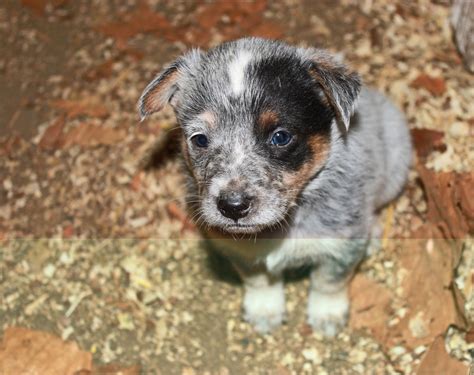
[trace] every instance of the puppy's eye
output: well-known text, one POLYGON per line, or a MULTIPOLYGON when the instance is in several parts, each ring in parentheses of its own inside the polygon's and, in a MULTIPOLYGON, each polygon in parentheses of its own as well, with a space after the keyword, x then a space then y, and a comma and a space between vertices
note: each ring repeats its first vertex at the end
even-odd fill
POLYGON ((288 144, 291 140, 292 139, 292 135, 286 131, 283 130, 279 130, 273 134, 271 141, 271 144, 277 146, 284 146, 288 144))
POLYGON ((193 136, 192 135, 191 140, 195 146, 196 145, 197 147, 204 148, 208 147, 209 142, 207 136, 206 136, 203 134, 197 134, 193 136))

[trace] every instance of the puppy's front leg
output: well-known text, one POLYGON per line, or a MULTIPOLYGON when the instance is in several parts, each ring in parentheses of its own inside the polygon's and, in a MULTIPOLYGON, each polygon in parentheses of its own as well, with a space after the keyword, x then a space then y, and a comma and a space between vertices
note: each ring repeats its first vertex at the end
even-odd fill
POLYGON ((244 319, 248 322, 253 325, 256 330, 261 333, 267 333, 281 324, 285 317, 285 301, 283 281, 280 275, 271 275, 262 270, 256 271, 243 270, 238 267, 236 267, 243 281, 244 287, 244 296, 243 301, 244 319))
POLYGON ((357 245, 342 258, 336 258, 328 257, 322 260, 315 269, 311 272, 311 279, 308 303, 308 322, 314 329, 329 337, 333 337, 341 330, 345 327, 348 319, 350 302, 348 296, 348 282, 352 275, 355 268, 365 254, 365 245, 357 245))
POLYGON ((316 331, 320 332, 326 336, 331 337, 335 336, 346 324, 348 318, 349 306, 349 302, 347 294, 347 289, 346 280, 336 281, 330 281, 320 276, 320 270, 317 269, 311 272, 311 283, 308 302, 308 322, 316 331))

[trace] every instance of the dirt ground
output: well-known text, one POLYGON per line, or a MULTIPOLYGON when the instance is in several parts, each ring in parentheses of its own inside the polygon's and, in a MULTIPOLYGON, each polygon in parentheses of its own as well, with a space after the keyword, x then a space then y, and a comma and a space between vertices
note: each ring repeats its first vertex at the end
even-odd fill
POLYGON ((277 374, 466 373, 474 358, 474 303, 473 180, 474 150, 474 77, 464 69, 451 35, 448 1, 331 1, 295 0, 240 2, 133 0, 124 1, 2 0, 0 12, 0 334, 15 326, 50 332, 92 354, 95 364, 138 365, 141 373, 182 374, 277 374), (248 35, 256 35, 343 52, 348 63, 361 74, 365 82, 388 94, 405 112, 414 138, 417 156, 404 195, 384 211, 384 236, 380 249, 363 263, 351 290, 355 300, 349 327, 331 341, 316 334, 305 322, 305 304, 308 285, 307 270, 296 270, 288 274, 287 294, 288 322, 270 335, 258 335, 241 318, 242 287, 226 261, 207 251, 198 230, 186 216, 180 159, 176 149, 177 125, 170 108, 140 124, 135 103, 146 84, 165 64, 190 47, 210 48, 222 41, 248 35))

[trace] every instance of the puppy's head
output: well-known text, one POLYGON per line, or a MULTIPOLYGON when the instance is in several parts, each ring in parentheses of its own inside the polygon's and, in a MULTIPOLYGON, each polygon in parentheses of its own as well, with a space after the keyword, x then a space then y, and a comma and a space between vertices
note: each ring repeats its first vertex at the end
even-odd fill
POLYGON ((139 101, 139 110, 142 118, 159 110, 168 103, 172 105, 184 133, 183 146, 184 157, 196 184, 198 207, 201 216, 207 225, 232 233, 254 233, 284 221, 291 207, 295 206, 298 196, 311 179, 322 169, 329 155, 332 123, 338 124, 341 131, 346 131, 360 87, 359 78, 322 50, 295 48, 279 42, 250 38, 227 43, 204 53, 196 49, 182 56, 161 73, 146 87, 139 101))

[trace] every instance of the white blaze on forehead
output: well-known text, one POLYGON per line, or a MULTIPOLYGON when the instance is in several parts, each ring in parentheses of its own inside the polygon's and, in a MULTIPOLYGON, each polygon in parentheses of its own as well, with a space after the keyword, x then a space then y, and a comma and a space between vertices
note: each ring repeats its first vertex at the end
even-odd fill
POLYGON ((233 93, 237 95, 241 93, 244 88, 244 84, 245 70, 251 60, 252 56, 249 51, 240 51, 234 60, 230 64, 228 68, 228 72, 233 93))
POLYGON ((239 165, 243 163, 248 155, 245 150, 241 145, 237 143, 233 149, 231 168, 235 168, 239 166, 239 165))

